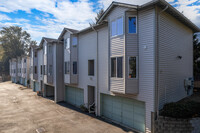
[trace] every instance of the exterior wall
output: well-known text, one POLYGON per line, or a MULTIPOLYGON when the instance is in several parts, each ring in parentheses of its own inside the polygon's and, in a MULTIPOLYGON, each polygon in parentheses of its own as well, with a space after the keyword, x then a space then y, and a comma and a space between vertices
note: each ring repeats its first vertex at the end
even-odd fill
MULTIPOLYGON (((30 79, 32 81, 33 80, 33 48, 31 48, 31 52, 30 52, 30 71, 29 71, 30 79)), ((31 82, 30 82, 31 83, 31 82)), ((32 87, 31 87, 32 88, 32 87)))
POLYGON ((47 50, 47 43, 48 42, 44 41, 43 46, 43 64, 44 66, 43 67, 45 67, 45 71, 44 68, 43 68, 44 72, 43 70, 44 73, 43 78, 44 83, 47 83, 47 52, 45 55, 45 46, 47 50))
POLYGON ((193 77, 193 32, 187 27, 181 23, 173 17, 165 12, 161 14, 160 18, 159 39, 159 51, 158 55, 159 61, 159 78, 158 76, 159 82, 159 105, 160 109, 162 108, 165 103, 174 102, 175 102, 187 96, 187 92, 185 91, 184 84, 184 79, 191 77, 193 77), (181 59, 177 58, 177 56, 181 56, 182 58, 181 59))
POLYGON ((54 77, 55 79, 54 74, 54 65, 56 64, 53 63, 55 59, 54 60, 55 56, 55 52, 54 54, 55 50, 55 46, 49 43, 47 43, 47 83, 50 84, 54 84, 54 77), (50 75, 49 71, 50 67, 48 66, 52 65, 52 75, 50 75))
MULTIPOLYGON (((64 46, 64 62, 70 61, 70 50, 65 48, 64 46)), ((70 84, 70 74, 65 74, 64 72, 64 80, 66 84, 70 84)), ((68 38, 70 38, 70 45, 71 43, 71 39, 72 41, 71 36, 72 35, 68 32, 66 32, 64 36, 64 40, 66 40, 68 38)), ((65 43, 64 41, 62 42, 65 43)))
POLYGON ((148 10, 139 11, 138 16, 138 21, 139 49, 139 93, 137 96, 133 96, 134 99, 145 102, 146 120, 146 132, 151 132, 151 112, 154 112, 154 100, 155 94, 154 96, 155 90, 155 28, 155 9, 146 9, 148 10), (145 50, 144 46, 148 47, 145 50))
POLYGON ((41 50, 38 50, 38 58, 39 56, 38 61, 38 77, 39 87, 39 91, 42 91, 41 87, 42 88, 43 88, 43 84, 41 84, 41 80, 43 83, 43 58, 44 60, 43 55, 43 49, 39 49, 41 50), (41 65, 42 67, 42 75, 41 72, 41 65))
POLYGON ((79 42, 78 56, 79 62, 77 63, 81 65, 78 65, 79 83, 79 88, 83 88, 84 90, 84 102, 87 108, 88 104, 88 85, 93 86, 95 86, 95 90, 96 88, 96 59, 97 53, 96 49, 97 39, 97 35, 95 31, 91 32, 82 34, 79 35, 78 43, 79 42), (94 64, 95 70, 94 76, 88 76, 88 60, 94 60, 94 64))
MULTIPOLYGON (((128 94, 138 94, 139 91, 139 87, 138 74, 135 74, 138 76, 135 78, 128 78, 129 76, 129 70, 128 72, 129 64, 129 57, 136 57, 138 60, 138 54, 139 56, 138 49, 139 49, 138 46, 138 33, 134 34, 130 34, 129 31, 129 23, 128 18, 132 16, 136 16, 137 19, 137 12, 135 11, 131 11, 133 12, 126 12, 125 25, 125 63, 126 61, 125 66, 126 64, 125 69, 125 93, 128 94)), ((138 66, 136 69, 137 69, 136 71, 138 70, 138 66)), ((138 29, 138 28, 139 27, 135 28, 138 29)))
MULTIPOLYGON (((71 36, 71 40, 70 43, 71 41, 70 46, 70 83, 73 84, 77 84, 78 82, 78 74, 73 74, 73 62, 76 61, 78 63, 78 43, 77 46, 73 46, 72 43, 73 45, 73 37, 78 37, 74 35, 71 36)), ((78 66, 78 64, 76 65, 78 66)))
POLYGON ((55 101, 57 102, 64 101, 64 81, 63 68, 64 64, 63 66, 64 55, 63 57, 64 52, 63 48, 63 44, 59 43, 61 44, 57 44, 55 45, 56 47, 55 51, 56 53, 56 58, 54 64, 56 64, 54 68, 55 74, 55 101))
POLYGON ((33 80, 38 80, 38 67, 37 67, 38 65, 38 54, 37 49, 33 49, 33 80), (35 72, 35 65, 37 68, 37 72, 36 74, 35 72), (37 52, 37 57, 35 57, 35 55, 37 52))
MULTIPOLYGON (((110 78, 110 90, 114 92, 121 93, 125 93, 125 78, 124 80, 125 72, 125 62, 124 58, 125 50, 125 34, 119 36, 113 37, 111 37, 111 30, 109 34, 110 36, 110 57, 123 57, 123 78, 110 78)), ((117 7, 119 8, 114 8, 109 14, 107 18, 109 23, 109 27, 111 27, 112 21, 113 21, 121 17, 123 17, 123 22, 125 22, 125 11, 129 8, 121 7, 117 7)), ((124 32, 122 33, 125 33, 125 28, 124 26, 124 32)))

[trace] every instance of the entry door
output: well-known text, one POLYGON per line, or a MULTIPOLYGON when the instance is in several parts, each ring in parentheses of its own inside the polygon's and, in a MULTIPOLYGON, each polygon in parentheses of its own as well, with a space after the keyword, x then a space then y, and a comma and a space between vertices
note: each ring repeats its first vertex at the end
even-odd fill
POLYGON ((88 108, 90 104, 91 106, 95 101, 95 87, 93 86, 88 86, 88 108))

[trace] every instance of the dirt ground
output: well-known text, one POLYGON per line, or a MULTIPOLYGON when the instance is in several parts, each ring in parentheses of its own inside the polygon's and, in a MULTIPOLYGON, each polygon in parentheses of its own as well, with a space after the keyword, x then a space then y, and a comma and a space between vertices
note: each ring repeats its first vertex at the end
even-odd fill
POLYGON ((86 114, 70 107, 66 107, 70 105, 64 103, 60 104, 56 104, 52 101, 41 97, 36 95, 37 94, 30 89, 24 88, 23 86, 19 85, 9 82, 0 83, 0 133, 44 133, 42 132, 49 133, 116 133, 133 132, 121 127, 94 117, 86 114))

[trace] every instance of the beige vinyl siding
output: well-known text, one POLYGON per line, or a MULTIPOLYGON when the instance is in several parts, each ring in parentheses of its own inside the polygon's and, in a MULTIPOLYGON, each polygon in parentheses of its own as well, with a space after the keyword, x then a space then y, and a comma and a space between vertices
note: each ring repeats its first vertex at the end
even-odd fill
POLYGON ((193 77, 193 32, 187 27, 181 23, 173 17, 165 12, 161 14, 160 18, 159 47, 159 96, 160 98, 159 103, 159 107, 162 108, 165 103, 171 102, 175 102, 187 96, 187 94, 184 87, 184 79, 186 78, 193 77), (182 59, 178 59, 177 56, 182 56, 182 59))

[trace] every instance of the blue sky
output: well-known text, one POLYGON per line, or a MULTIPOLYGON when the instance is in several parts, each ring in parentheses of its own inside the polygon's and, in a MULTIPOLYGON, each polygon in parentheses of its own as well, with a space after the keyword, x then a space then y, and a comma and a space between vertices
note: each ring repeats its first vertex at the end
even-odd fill
MULTIPOLYGON (((72 28, 80 30, 89 26, 89 23, 93 22, 97 11, 102 8, 106 9, 110 4, 113 0, 0 0, 0 27, 15 25, 23 27, 24 30, 28 31, 31 35, 32 39, 37 41, 39 43, 42 37, 46 37, 57 38, 64 27, 72 28)), ((173 6, 181 12, 193 22, 200 27, 200 0, 166 0, 173 6)), ((116 1, 133 4, 140 5, 150 1, 151 0, 114 0, 116 1)))

